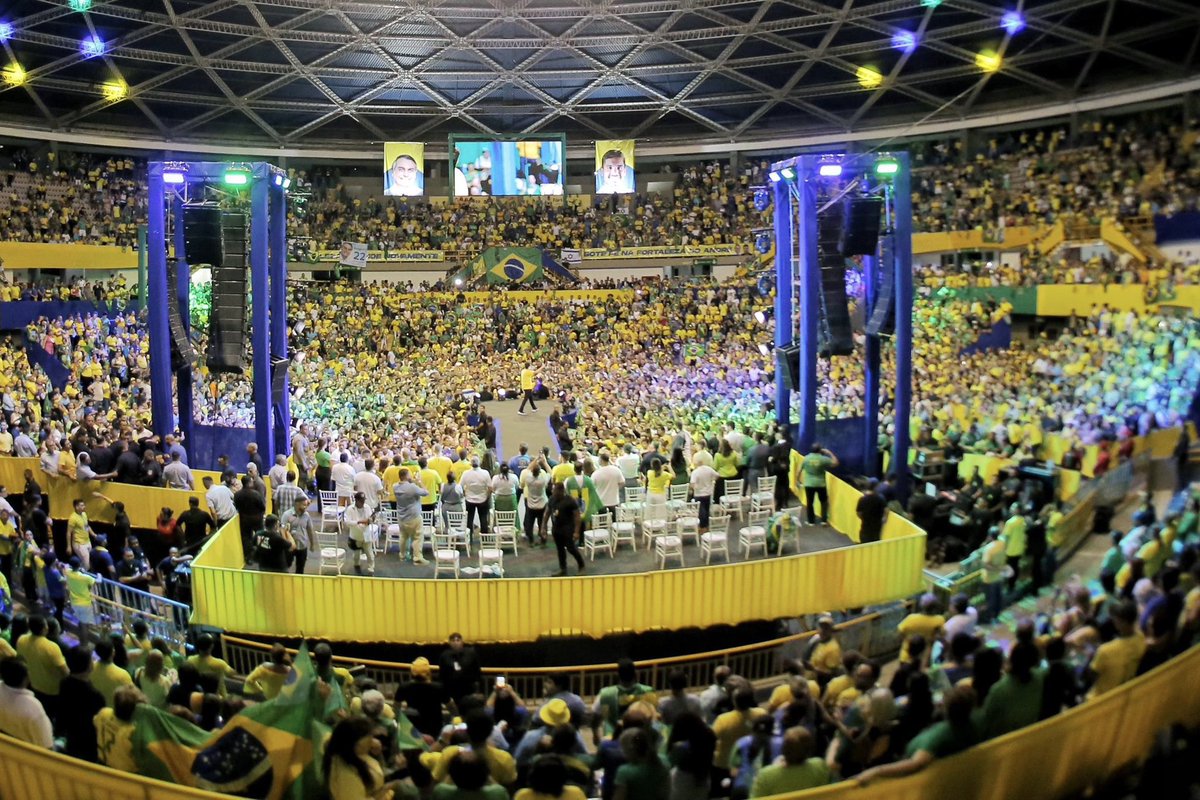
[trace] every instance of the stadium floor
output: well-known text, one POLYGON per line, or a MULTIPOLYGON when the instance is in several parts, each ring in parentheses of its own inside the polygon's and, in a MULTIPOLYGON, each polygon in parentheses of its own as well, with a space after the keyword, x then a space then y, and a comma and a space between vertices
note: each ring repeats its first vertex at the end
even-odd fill
MULTIPOLYGON (((506 550, 504 559, 505 577, 514 578, 548 577, 558 571, 557 553, 551 541, 544 547, 529 548, 522 537, 517 558, 506 550)), ((648 552, 639 539, 639 549, 634 553, 626 546, 621 547, 613 559, 599 551, 594 562, 583 552, 586 564, 585 574, 626 574, 652 571, 659 568, 652 550, 648 552)), ((391 553, 376 555, 376 577, 427 579, 433 577, 433 564, 415 565, 401 561, 394 549, 391 553)), ((814 552, 851 545, 851 539, 826 526, 801 527, 800 536, 800 553, 814 552)), ((462 576, 478 577, 477 550, 473 543, 471 557, 461 556, 462 576)), ((704 566, 704 562, 696 545, 690 543, 684 546, 684 567, 704 566)), ((731 526, 730 548, 733 562, 744 561, 735 549, 737 521, 731 526)), ((317 574, 317 562, 311 557, 306 566, 306 574, 317 574)), ((568 554, 568 576, 577 575, 575 561, 568 554)), ((678 568, 678 560, 669 559, 666 568, 678 568)), ((714 566, 725 562, 719 554, 711 560, 714 566)), ((785 554, 796 554, 790 546, 785 549, 785 554)), ((426 546, 426 557, 431 560, 432 556, 426 546)), ((757 551, 752 558, 761 558, 757 551)))

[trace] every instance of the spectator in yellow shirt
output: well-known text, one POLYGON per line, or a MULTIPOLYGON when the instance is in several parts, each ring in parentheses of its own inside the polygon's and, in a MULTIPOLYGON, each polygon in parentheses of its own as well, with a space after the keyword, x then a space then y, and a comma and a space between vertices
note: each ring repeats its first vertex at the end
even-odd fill
POLYGON ((133 717, 137 706, 145 702, 145 696, 134 687, 123 687, 115 693, 111 707, 106 707, 96 714, 94 721, 97 734, 97 747, 101 763, 114 769, 136 774, 138 770, 133 757, 131 738, 135 728, 133 717))

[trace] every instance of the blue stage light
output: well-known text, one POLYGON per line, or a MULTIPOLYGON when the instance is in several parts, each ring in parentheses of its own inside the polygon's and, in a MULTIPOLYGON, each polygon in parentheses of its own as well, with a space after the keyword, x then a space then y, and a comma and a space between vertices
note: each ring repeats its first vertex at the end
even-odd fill
POLYGON ((106 49, 106 45, 104 41, 97 36, 92 35, 82 39, 80 45, 80 51, 86 57, 93 57, 103 55, 106 49))
POLYGON ((772 242, 772 238, 770 234, 765 232, 761 232, 755 238, 755 246, 757 251, 761 254, 766 254, 771 250, 772 242))
POLYGON ((763 188, 755 189, 753 200, 755 209, 760 213, 766 211, 770 206, 772 201, 770 192, 763 188))
POLYGON ((14 31, 13 24, 6 22, 0 22, 0 42, 5 42, 12 38, 14 31))
POLYGON ((917 47, 917 37, 915 33, 908 31, 900 31, 893 36, 891 40, 891 44, 893 48, 905 52, 912 52, 917 47))
POLYGON ((1017 11, 1011 11, 1004 14, 1000 23, 1009 36, 1014 36, 1026 27, 1026 23, 1021 13, 1017 11))

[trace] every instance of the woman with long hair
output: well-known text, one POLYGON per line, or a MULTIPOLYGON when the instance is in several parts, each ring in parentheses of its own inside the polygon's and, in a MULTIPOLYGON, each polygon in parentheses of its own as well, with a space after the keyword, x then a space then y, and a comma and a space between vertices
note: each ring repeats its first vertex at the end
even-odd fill
POLYGON ((373 723, 365 717, 350 717, 337 722, 326 744, 323 762, 323 772, 331 800, 389 800, 392 796, 391 788, 385 787, 382 767, 372 754, 372 750, 380 745, 373 735, 373 723))
POLYGON ((725 495, 725 482, 730 479, 736 479, 741 461, 739 454, 735 453, 732 447, 726 439, 722 438, 719 450, 714 457, 713 467, 719 475, 713 498, 718 499, 725 495))
POLYGON ((334 488, 332 480, 332 456, 328 449, 328 439, 319 437, 317 444, 315 458, 316 467, 314 473, 315 481, 319 491, 332 491, 334 488))
MULTIPOLYGON (((712 760, 716 747, 716 737, 712 730, 698 714, 684 711, 675 718, 668 741, 667 753, 671 768, 670 800, 704 800, 709 796, 712 760)), ((765 717, 769 722, 774 723, 769 717, 765 717)))
POLYGON ((670 462, 670 469, 673 474, 671 481, 671 485, 685 485, 689 483, 689 472, 686 458, 682 447, 675 447, 672 451, 670 462))

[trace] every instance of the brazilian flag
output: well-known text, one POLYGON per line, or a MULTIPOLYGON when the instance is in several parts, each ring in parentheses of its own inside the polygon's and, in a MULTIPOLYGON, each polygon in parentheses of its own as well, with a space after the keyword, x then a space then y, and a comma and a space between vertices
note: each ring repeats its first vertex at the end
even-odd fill
POLYGON ((518 283, 535 282, 543 277, 542 252, 539 248, 504 248, 492 247, 482 253, 483 270, 488 284, 518 283))
POLYGON ((149 705, 140 705, 135 713, 136 728, 132 740, 134 758, 142 775, 204 790, 263 800, 296 800, 318 796, 322 793, 321 753, 330 728, 321 722, 345 702, 340 691, 322 692, 306 646, 301 648, 281 693, 272 700, 250 706, 231 718, 221 730, 210 732, 149 705))

